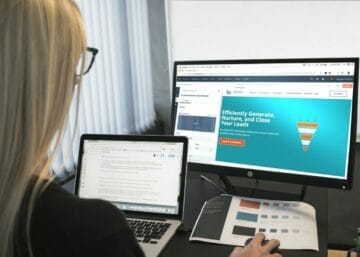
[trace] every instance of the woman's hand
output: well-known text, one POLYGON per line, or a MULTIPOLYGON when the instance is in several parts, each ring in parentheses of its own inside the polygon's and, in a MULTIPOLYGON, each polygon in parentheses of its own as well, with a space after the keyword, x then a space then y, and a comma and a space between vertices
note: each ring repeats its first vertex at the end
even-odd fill
POLYGON ((279 241, 274 239, 270 240, 265 244, 263 246, 263 240, 265 240, 265 235, 262 233, 257 233, 250 243, 247 246, 243 247, 235 247, 231 254, 230 253, 229 257, 283 257, 279 253, 275 253, 271 254, 272 250, 280 245, 279 241))

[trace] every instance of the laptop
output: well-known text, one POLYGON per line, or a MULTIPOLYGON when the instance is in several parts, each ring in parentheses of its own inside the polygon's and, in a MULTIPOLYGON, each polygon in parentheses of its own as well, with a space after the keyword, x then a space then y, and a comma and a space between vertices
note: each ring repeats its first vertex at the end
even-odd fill
POLYGON ((82 198, 95 198, 109 201, 120 209, 124 211, 129 225, 133 230, 136 237, 144 252, 146 257, 157 257, 173 236, 182 222, 184 203, 187 152, 188 141, 186 137, 174 136, 106 135, 85 134, 81 136, 77 173, 75 183, 75 193, 82 198))

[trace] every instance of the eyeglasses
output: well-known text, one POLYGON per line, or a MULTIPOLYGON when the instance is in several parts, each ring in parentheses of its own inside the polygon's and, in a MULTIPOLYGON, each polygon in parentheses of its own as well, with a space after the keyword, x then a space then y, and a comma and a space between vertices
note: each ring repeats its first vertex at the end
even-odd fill
MULTIPOLYGON (((95 60, 95 58, 99 50, 97 48, 87 47, 86 49, 85 64, 84 66, 85 68, 82 73, 83 76, 89 72, 95 60)), ((78 76, 82 75, 81 74, 81 68, 83 55, 81 57, 78 64, 75 75, 78 76)))

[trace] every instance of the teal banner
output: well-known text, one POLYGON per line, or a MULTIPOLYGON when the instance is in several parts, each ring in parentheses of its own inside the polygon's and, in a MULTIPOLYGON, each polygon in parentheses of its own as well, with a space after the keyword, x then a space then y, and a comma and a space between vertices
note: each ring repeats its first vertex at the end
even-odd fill
POLYGON ((351 100, 305 99, 238 97, 223 97, 216 156, 216 160, 219 161, 295 170, 309 173, 330 175, 344 177, 348 146, 351 105, 351 100))

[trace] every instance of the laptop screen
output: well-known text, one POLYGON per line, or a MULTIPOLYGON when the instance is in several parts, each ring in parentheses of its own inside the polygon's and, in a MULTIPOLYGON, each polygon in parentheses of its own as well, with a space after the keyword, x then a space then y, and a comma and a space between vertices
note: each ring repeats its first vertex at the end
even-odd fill
POLYGON ((79 165, 77 181, 77 194, 83 198, 96 198, 110 201, 124 211, 131 211, 151 213, 172 214, 178 214, 182 206, 181 202, 182 186, 181 179, 183 166, 184 150, 184 142, 124 140, 114 140, 84 139, 82 143, 82 149, 80 150, 79 165))

